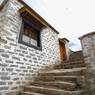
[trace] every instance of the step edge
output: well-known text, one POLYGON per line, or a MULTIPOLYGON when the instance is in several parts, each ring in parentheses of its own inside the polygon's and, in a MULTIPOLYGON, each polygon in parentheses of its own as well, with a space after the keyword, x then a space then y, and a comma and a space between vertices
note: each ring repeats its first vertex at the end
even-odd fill
POLYGON ((25 86, 25 88, 32 88, 33 87, 39 89, 52 90, 64 92, 68 92, 71 93, 69 92, 74 93, 83 92, 85 90, 80 90, 72 91, 59 89, 51 88, 42 87, 38 86, 40 87, 36 86, 25 86))
POLYGON ((48 82, 40 81, 38 82, 34 82, 35 84, 38 83, 61 83, 65 84, 63 83, 70 85, 77 85, 74 83, 62 81, 57 81, 51 82, 53 81, 48 82))
MULTIPOLYGON (((83 76, 76 76, 78 75, 73 76, 67 75, 63 75, 65 76, 51 76, 54 77, 60 77, 67 78, 65 77, 72 78, 84 78, 86 76, 81 75, 83 76)), ((52 77, 50 76, 40 76, 42 77, 38 76, 36 78, 48 77, 52 77)))
POLYGON ((45 74, 49 73, 47 74, 52 73, 59 73, 72 72, 77 71, 86 70, 86 67, 82 67, 80 68, 67 69, 62 69, 54 70, 43 72, 43 71, 38 74, 45 74))

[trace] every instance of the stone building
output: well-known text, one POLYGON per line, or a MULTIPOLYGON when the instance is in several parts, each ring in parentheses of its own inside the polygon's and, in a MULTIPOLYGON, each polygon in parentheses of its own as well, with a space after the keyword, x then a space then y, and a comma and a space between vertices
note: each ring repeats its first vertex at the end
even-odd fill
POLYGON ((95 31, 94 31, 92 32, 91 32, 87 34, 86 34, 79 38, 81 40, 83 52, 84 59, 86 66, 87 70, 86 71, 86 76, 85 74, 86 78, 85 76, 87 86, 86 84, 86 87, 87 91, 85 92, 88 92, 84 95, 95 95, 95 31))
POLYGON ((0 0, 0 95, 5 95, 7 92, 7 95, 11 95, 11 93, 15 93, 23 87, 21 86, 28 84, 33 78, 34 75, 35 77, 38 71, 38 70, 43 69, 51 65, 56 64, 61 62, 58 37, 58 32, 49 24, 40 16, 32 9, 22 0, 0 0))
MULTIPOLYGON (((22 88, 23 87, 31 83, 37 87, 32 86, 32 89, 26 87, 26 91, 28 90, 30 94, 27 94, 27 93, 23 91, 21 95, 31 95, 31 89, 35 92, 37 91, 39 93, 44 93, 44 95, 48 95, 47 92, 50 95, 94 95, 95 93, 95 40, 95 32, 90 33, 81 37, 80 38, 82 45, 83 49, 82 51, 74 52, 71 55, 68 46, 68 42, 69 42, 66 38, 62 38, 58 39, 58 32, 48 23, 38 14, 22 0, 0 0, 0 95, 17 95, 17 94, 22 88), (42 73, 38 71, 41 71, 45 69, 49 71, 45 72, 43 72, 41 77, 40 77, 39 81, 34 82, 33 80, 37 75, 38 74, 42 73), (48 80, 57 81, 55 83, 50 81, 51 82, 48 81, 48 85, 43 82, 48 80), (59 64, 64 61, 68 62, 65 64, 59 64), (87 85, 86 87, 86 91, 85 90, 85 85, 84 87, 85 81, 87 85), (38 87, 38 83, 44 87, 38 87), (40 80, 43 80, 42 85, 40 82, 40 80), (50 71, 47 69, 52 69, 52 71, 48 72, 50 71), (48 77, 44 79, 43 77, 44 76, 48 77), (59 84, 58 81, 62 81, 59 84), (85 92, 87 93, 85 94, 83 93, 85 92), (68 60, 69 58, 69 61, 65 61, 68 60), (49 76, 52 75, 52 77, 49 76), (73 83, 70 82, 72 81, 73 83)), ((35 95, 39 95, 37 94, 32 94, 35 95)))

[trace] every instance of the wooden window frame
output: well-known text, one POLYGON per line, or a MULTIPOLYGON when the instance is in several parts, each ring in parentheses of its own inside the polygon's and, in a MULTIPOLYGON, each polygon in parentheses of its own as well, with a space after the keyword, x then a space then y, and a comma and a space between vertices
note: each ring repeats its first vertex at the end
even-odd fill
POLYGON ((31 21, 30 23, 27 19, 26 22, 22 17, 22 22, 20 34, 19 33, 19 38, 18 42, 32 48, 34 48, 38 50, 42 50, 41 37, 41 30, 38 30, 36 26, 35 27, 31 21), (34 45, 29 43, 24 42, 22 39, 23 34, 24 30, 24 23, 26 23, 30 26, 32 27, 30 28, 34 28, 36 31, 34 32, 37 32, 37 46, 34 45))

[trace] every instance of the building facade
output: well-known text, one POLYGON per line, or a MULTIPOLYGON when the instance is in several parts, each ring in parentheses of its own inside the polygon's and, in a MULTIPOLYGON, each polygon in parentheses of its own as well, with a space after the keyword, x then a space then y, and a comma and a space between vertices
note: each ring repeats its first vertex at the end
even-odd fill
POLYGON ((58 36, 58 32, 42 18, 33 10, 21 0, 17 1, 18 0, 2 0, 1 4, 0 13, 0 95, 15 95, 22 87, 30 82, 40 69, 43 69, 51 65, 60 63, 61 60, 60 55, 59 45, 58 36))

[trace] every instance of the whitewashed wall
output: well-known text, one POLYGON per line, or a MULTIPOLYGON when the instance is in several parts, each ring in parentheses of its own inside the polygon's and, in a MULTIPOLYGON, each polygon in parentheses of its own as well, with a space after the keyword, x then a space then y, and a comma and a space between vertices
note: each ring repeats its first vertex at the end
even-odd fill
POLYGON ((5 93, 7 93, 6 95, 15 95, 15 92, 19 90, 23 86, 31 81, 39 69, 45 68, 45 67, 50 65, 53 64, 58 64, 60 61, 59 42, 58 41, 58 34, 57 34, 52 30, 49 28, 43 29, 41 32, 41 33, 42 51, 31 48, 27 46, 23 45, 19 43, 18 44, 18 39, 20 31, 22 20, 18 11, 22 6, 20 3, 15 0, 9 0, 9 1, 2 11, 0 13, 0 95, 5 95, 5 93))

